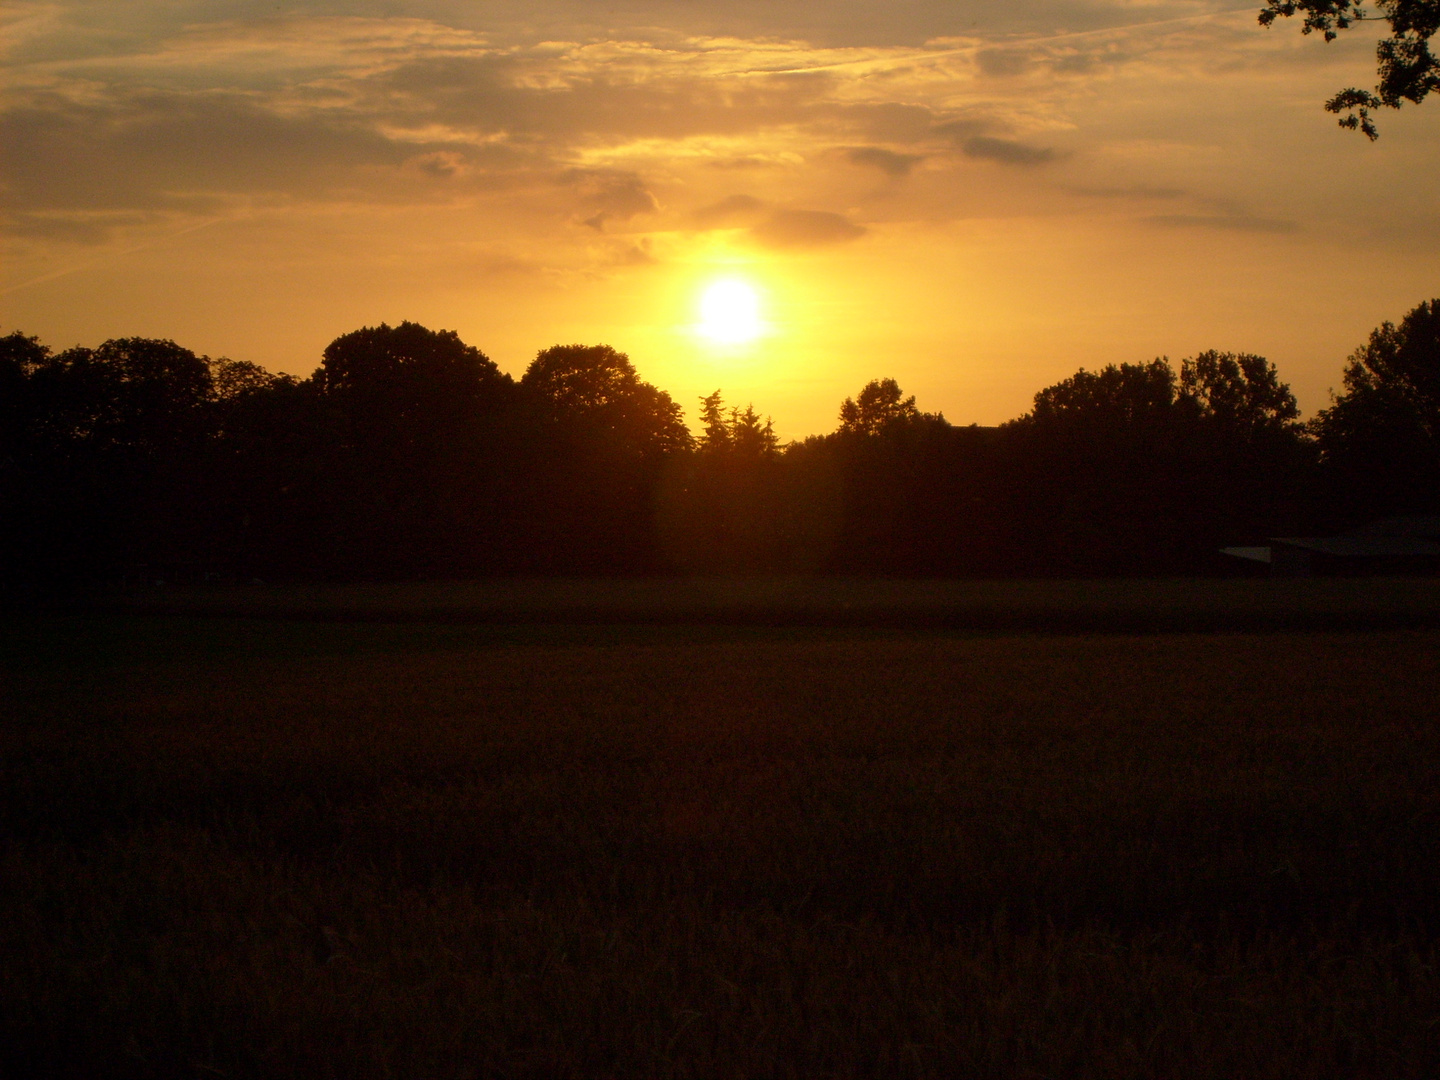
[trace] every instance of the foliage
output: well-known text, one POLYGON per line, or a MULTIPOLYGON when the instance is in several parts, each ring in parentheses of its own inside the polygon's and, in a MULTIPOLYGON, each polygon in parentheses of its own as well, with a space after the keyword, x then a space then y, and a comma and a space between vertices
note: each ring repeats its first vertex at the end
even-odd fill
POLYGON ((783 467, 779 459, 779 441, 770 418, 761 419, 751 404, 744 409, 726 406, 720 389, 700 399, 701 436, 693 454, 677 455, 671 462, 659 487, 657 511, 665 556, 671 565, 688 572, 729 573, 779 567, 793 568, 794 542, 790 527, 790 506, 783 496, 783 467))
POLYGON ((699 439, 692 439, 679 406, 611 346, 559 345, 540 352, 518 384, 458 335, 409 323, 364 328, 334 340, 310 379, 275 375, 250 362, 200 357, 170 341, 131 338, 55 353, 17 331, 0 340, 0 588, 27 590, 115 580, 452 578, 503 573, 782 572, 975 575, 1223 572, 1216 549, 1251 538, 1312 533, 1434 503, 1437 483, 1436 301, 1377 331, 1345 371, 1346 393, 1307 428, 1273 364, 1253 354, 1206 351, 1172 366, 1166 359, 1084 370, 1039 391, 1028 414, 999 428, 959 427, 921 409, 893 378, 872 380, 841 404, 837 430, 781 447, 770 418, 727 404, 719 390, 699 400, 699 439))
POLYGON ((1144 564, 1159 569, 1203 565, 1205 557, 1238 536, 1254 535, 1260 522, 1269 520, 1268 531, 1304 521, 1304 480, 1310 465, 1293 395, 1264 357, 1211 351, 1183 360, 1178 371, 1163 357, 1145 364, 1109 365, 1096 373, 1084 370, 1036 394, 1033 411, 1005 428, 1020 449, 1010 497, 1017 504, 1009 516, 1023 531, 1042 564, 1074 572, 1103 567, 1113 573, 1144 564))
POLYGON ((848 434, 878 434, 892 426, 915 422, 921 418, 914 395, 903 399, 899 385, 892 377, 869 382, 854 399, 847 397, 841 405, 839 431, 848 434))
POLYGON ((1224 353, 1211 350, 1182 361, 1179 377, 1179 398, 1190 406, 1198 417, 1214 422, 1229 430, 1254 434, 1294 431, 1299 415, 1298 404, 1288 386, 1280 381, 1275 367, 1264 358, 1251 354, 1224 353))
MULTIPOLYGON (((1326 103, 1327 111, 1346 114, 1338 121, 1342 127, 1361 130, 1373 142, 1379 135, 1370 110, 1380 107, 1400 108, 1404 100, 1419 104, 1433 91, 1440 90, 1440 63, 1430 50, 1430 39, 1440 27, 1440 0, 1377 0, 1381 19, 1389 25, 1392 34, 1377 44, 1377 73, 1379 81, 1373 92, 1350 87, 1339 92, 1326 103)), ((1303 16, 1302 33, 1321 32, 1327 43, 1358 21, 1378 21, 1367 14, 1360 0, 1269 0, 1258 16, 1261 25, 1268 27, 1279 17, 1303 16)))
POLYGON ((1042 427, 1072 422, 1093 426, 1111 426, 1128 427, 1149 422, 1168 414, 1175 402, 1176 381, 1174 372, 1166 360, 1158 359, 1147 364, 1111 364, 1097 373, 1082 369, 1073 376, 1038 392, 1030 418, 1034 425, 1042 427))
POLYGON ((664 391, 641 379, 629 357, 609 346, 557 345, 540 352, 525 373, 520 385, 551 406, 558 415, 579 419, 622 440, 644 455, 661 455, 690 447, 691 439, 680 408, 664 391))
POLYGON ((1310 424, 1325 461, 1346 488, 1366 494, 1364 504, 1371 510, 1433 510, 1440 506, 1440 299, 1433 299, 1408 312, 1398 327, 1387 321, 1372 332, 1367 343, 1351 354, 1343 373, 1344 390, 1310 424))
POLYGON ((31 390, 47 400, 40 405, 48 421, 48 437, 82 443, 93 449, 114 448, 148 456, 175 449, 198 434, 205 424, 206 408, 214 392, 209 362, 169 340, 129 338, 106 341, 96 349, 75 347, 48 358, 31 373, 31 390))
POLYGON ((324 397, 337 403, 361 427, 405 425, 429 429, 436 423, 458 418, 463 421, 476 408, 492 404, 512 382, 481 350, 462 342, 454 331, 432 331, 415 323, 405 322, 393 328, 383 323, 341 336, 325 348, 323 363, 312 378, 317 391, 324 397))
POLYGON ((704 431, 698 447, 705 454, 733 454, 745 459, 753 459, 773 456, 779 449, 779 439, 774 430, 773 419, 768 417, 762 422, 751 403, 743 412, 737 407, 725 408, 721 392, 718 388, 714 393, 701 399, 700 418, 704 431))
POLYGON ((520 382, 524 412, 520 422, 528 448, 523 456, 530 471, 527 528, 534 540, 527 545, 539 569, 557 573, 633 571, 656 564, 655 490, 670 458, 690 448, 691 438, 680 408, 667 393, 641 379, 629 357, 607 345, 556 345, 538 353, 520 382))

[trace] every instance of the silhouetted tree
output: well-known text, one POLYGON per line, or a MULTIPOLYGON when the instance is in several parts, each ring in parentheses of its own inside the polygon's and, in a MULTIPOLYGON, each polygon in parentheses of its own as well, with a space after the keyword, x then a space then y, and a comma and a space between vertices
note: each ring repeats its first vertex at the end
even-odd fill
MULTIPOLYGON (((1440 90, 1440 65, 1428 46, 1431 38, 1440 27, 1440 0, 1376 0, 1382 18, 1389 25, 1392 35, 1377 44, 1377 73, 1379 81, 1373 92, 1350 87, 1339 92, 1324 105, 1329 112, 1346 114, 1338 121, 1342 127, 1361 130, 1372 142, 1379 134, 1369 110, 1383 106, 1398 109, 1405 100, 1418 104, 1433 91, 1440 90)), ((1373 21, 1359 0, 1269 0, 1258 16, 1261 26, 1269 27, 1278 18, 1303 14, 1302 33, 1320 32, 1328 43, 1357 21, 1373 21)))
POLYGON ((1010 461, 1008 522, 1018 530, 1015 541, 1033 553, 1035 566, 1074 572, 1182 571, 1204 566, 1219 546, 1259 529, 1293 519, 1307 461, 1293 396, 1264 358, 1211 351, 1182 362, 1179 377, 1166 359, 1081 372, 1036 394, 1032 412, 1005 427, 1010 461))
POLYGON ((700 419, 703 433, 697 447, 703 452, 714 454, 726 451, 730 446, 730 427, 729 418, 726 413, 721 390, 717 388, 712 394, 701 398, 700 419))
POLYGON ((740 459, 753 459, 774 455, 779 449, 779 440, 774 431, 773 419, 767 417, 763 420, 750 404, 743 412, 737 407, 725 408, 721 392, 718 388, 713 394, 702 398, 700 415, 703 431, 698 447, 701 452, 712 456, 731 455, 740 459))
MULTIPOLYGON (((960 428, 921 410, 893 379, 875 379, 842 403, 836 431, 780 447, 771 421, 752 407, 728 407, 719 391, 700 399, 701 438, 692 441, 678 406, 609 346, 559 346, 541 352, 518 385, 454 333, 408 324, 364 328, 335 340, 310 380, 275 375, 247 362, 201 357, 169 341, 127 338, 56 354, 18 332, 0 339, 0 570, 9 581, 212 575, 301 577, 454 576, 517 570, 631 572, 658 569, 933 574, 1195 571, 1223 543, 1282 532, 1308 486, 1314 452, 1289 389, 1263 357, 1209 351, 1188 359, 1085 369, 1037 393, 1030 413, 998 429, 960 428)), ((1345 370, 1346 392, 1311 425, 1323 453, 1331 500, 1347 514, 1433 506, 1440 477, 1435 435, 1440 423, 1440 300, 1378 329, 1345 370)))
POLYGON ((823 449, 807 445, 798 455, 802 461, 819 453, 830 457, 840 493, 840 515, 830 561, 834 569, 855 573, 948 573, 967 559, 962 537, 968 524, 967 508, 960 505, 960 492, 974 480, 975 459, 969 454, 970 434, 961 435, 940 415, 921 412, 913 396, 906 397, 894 378, 872 380, 853 398, 846 398, 840 406, 838 427, 825 441, 823 449))
POLYGON ((665 556, 671 564, 688 571, 725 572, 790 568, 793 543, 783 491, 783 473, 773 421, 762 417, 752 408, 726 407, 719 389, 701 400, 700 417, 703 433, 693 453, 675 455, 666 471, 660 491, 660 527, 665 556))
POLYGON ((209 361, 170 341, 135 338, 109 340, 94 349, 76 347, 54 355, 30 339, 12 335, 7 339, 5 377, 18 394, 9 407, 22 413, 9 426, 8 513, 22 534, 13 558, 38 580, 85 579, 137 570, 166 577, 174 568, 202 563, 207 528, 204 477, 213 435, 213 384, 209 361))
POLYGON ((1286 384, 1280 382, 1274 365, 1258 355, 1226 353, 1211 350, 1182 361, 1179 378, 1179 393, 1181 401, 1190 405, 1198 417, 1213 422, 1229 432, 1255 434, 1293 431, 1298 421, 1299 411, 1295 397, 1286 384))
POLYGON ((322 365, 312 377, 318 390, 330 402, 342 408, 350 420, 368 436, 381 431, 396 432, 404 428, 407 437, 418 437, 438 424, 468 423, 476 412, 502 400, 512 380, 478 349, 463 342, 454 331, 433 331, 414 323, 404 322, 397 326, 367 327, 339 337, 326 347, 322 365))
POLYGON ((1073 376, 1035 394, 1033 410, 1023 421, 1036 428, 1060 430, 1069 428, 1111 432, 1165 424, 1172 419, 1177 387, 1175 373, 1166 360, 1158 359, 1148 364, 1112 364, 1095 373, 1082 369, 1073 376))
POLYGON ((854 399, 847 397, 840 407, 840 432, 852 434, 877 434, 891 426, 917 420, 920 416, 914 395, 904 398, 898 384, 892 377, 869 382, 854 399))
POLYGON ((593 429, 604 431, 628 449, 646 456, 659 455, 690 447, 691 438, 680 408, 664 391, 641 379, 628 356, 608 346, 558 345, 539 352, 521 380, 522 387, 548 404, 558 418, 580 422, 593 429))
POLYGON ((307 470, 310 487, 307 501, 317 518, 317 532, 354 574, 462 573, 505 561, 499 550, 514 512, 516 474, 523 472, 506 419, 516 395, 513 381, 478 349, 463 342, 454 331, 435 331, 406 321, 398 326, 367 327, 337 338, 325 349, 323 363, 311 380, 316 397, 317 462, 307 470))
POLYGON ((17 469, 20 459, 28 453, 38 426, 44 422, 45 411, 33 398, 31 378, 50 359, 50 350, 36 339, 16 330, 0 338, 0 468, 17 469))
POLYGON ((117 450, 148 457, 175 451, 206 428, 214 385, 208 360, 168 340, 128 338, 108 340, 95 349, 74 347, 47 359, 31 376, 36 392, 42 395, 51 437, 83 443, 93 450, 117 450))
POLYGON ((538 546, 547 568, 563 572, 649 569, 659 564, 655 499, 668 458, 689 449, 693 442, 679 406, 663 391, 640 378, 629 357, 606 345, 554 345, 538 354, 519 383, 534 412, 534 432, 543 458, 535 473, 537 496, 534 520, 543 539, 538 546))
POLYGON ((1344 391, 1310 423, 1335 493, 1348 505, 1352 519, 1399 511, 1429 511, 1440 508, 1440 298, 1418 304, 1397 326, 1387 321, 1372 332, 1367 343, 1352 354, 1343 372, 1344 391))

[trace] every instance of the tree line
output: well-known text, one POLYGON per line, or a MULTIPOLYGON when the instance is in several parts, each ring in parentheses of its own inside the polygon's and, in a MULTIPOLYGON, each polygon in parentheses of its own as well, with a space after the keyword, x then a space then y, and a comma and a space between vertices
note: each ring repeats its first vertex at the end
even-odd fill
POLYGON ((517 381, 456 334, 407 323, 364 328, 336 338, 309 379, 271 373, 250 362, 202 357, 168 340, 127 338, 55 352, 17 330, 0 339, 0 578, 11 593, 106 582, 388 579, 506 574, 799 573, 993 576, 1198 573, 1221 571, 1220 546, 1353 525, 1390 513, 1440 510, 1440 299, 1376 329, 1343 367, 1343 389, 1307 424, 1274 366, 1259 356, 1208 351, 1174 365, 1165 359, 1085 371, 1039 391, 1028 413, 999 427, 958 426, 920 408, 892 379, 875 379, 841 404, 834 431, 782 445, 769 420, 714 393, 700 400, 696 435, 671 395, 643 380, 627 356, 608 346, 561 345, 542 351, 517 381))

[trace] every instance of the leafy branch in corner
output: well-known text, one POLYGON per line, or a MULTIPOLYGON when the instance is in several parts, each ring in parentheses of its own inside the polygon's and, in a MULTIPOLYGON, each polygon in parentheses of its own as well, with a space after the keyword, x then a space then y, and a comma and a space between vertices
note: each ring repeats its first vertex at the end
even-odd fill
POLYGON ((1334 41, 1339 32, 1360 21, 1386 21, 1393 33, 1377 43, 1377 85, 1373 92, 1354 88, 1342 90, 1325 103, 1327 111, 1343 115, 1339 121, 1342 127, 1361 130, 1372 142, 1379 134, 1370 110, 1381 107, 1399 108, 1404 100, 1419 104, 1431 91, 1440 91, 1440 64, 1430 50, 1430 39, 1440 27, 1440 0, 1378 0, 1379 16, 1370 16, 1357 0, 1269 0, 1259 14, 1259 23, 1267 28, 1279 17, 1303 16, 1302 33, 1321 32, 1327 42, 1334 41))

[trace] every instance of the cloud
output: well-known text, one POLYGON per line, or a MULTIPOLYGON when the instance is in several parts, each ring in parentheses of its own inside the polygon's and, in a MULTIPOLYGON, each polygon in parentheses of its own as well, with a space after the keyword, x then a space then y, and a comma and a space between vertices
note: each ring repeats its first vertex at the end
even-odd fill
POLYGON ((1289 220, 1257 217, 1243 214, 1171 214, 1146 217, 1143 221, 1156 226, 1172 228, 1195 228, 1255 233, 1281 234, 1298 232, 1300 227, 1296 222, 1289 220))
POLYGON ((235 93, 186 94, 161 91, 124 91, 93 102, 75 101, 54 93, 35 95, 0 116, 0 141, 7 149, 0 162, 0 178, 13 205, 28 208, 178 208, 199 198, 276 193, 313 195, 349 183, 355 169, 399 166, 425 147, 396 142, 354 118, 329 115, 284 115, 235 93))
POLYGON ((1016 49, 986 48, 978 51, 975 56, 976 63, 982 74, 993 77, 1008 77, 1018 75, 1026 71, 1030 66, 1030 56, 1026 53, 1016 49))
POLYGON ((710 167, 723 170, 741 170, 773 168, 786 163, 780 159, 756 155, 711 159, 707 163, 710 167))
POLYGON ((613 258, 613 264, 619 266, 642 266, 655 265, 659 262, 653 255, 649 238, 642 238, 639 242, 624 245, 615 251, 613 258))
POLYGON ((916 164, 925 159, 923 155, 899 153, 879 147, 866 146, 849 148, 846 152, 847 159, 854 164, 873 167, 892 177, 898 178, 908 175, 916 164))
POLYGON ((149 219, 147 214, 132 212, 62 212, 21 213, 8 216, 4 222, 4 231, 12 236, 90 245, 99 244, 109 240, 117 228, 145 224, 149 219))
POLYGON ((1146 200, 1171 200, 1185 197, 1187 193, 1184 189, 1168 186, 1138 184, 1127 186, 1073 186, 1068 189, 1078 195, 1091 198, 1125 200, 1129 199, 1146 200))
POLYGON ((694 211, 691 217, 701 229, 723 228, 738 223, 742 223, 756 218, 766 205, 762 200, 747 194, 735 194, 694 211))
POLYGON ((466 157, 457 151, 434 151, 412 157, 406 164, 432 179, 447 180, 461 174, 466 169, 466 157))
POLYGON ((868 231, 837 213, 804 210, 788 210, 777 212, 751 230, 752 237, 765 246, 775 248, 795 248, 820 246, 856 240, 868 231))
POLYGON ((654 213, 658 208, 657 200, 647 188, 639 175, 632 172, 608 172, 588 170, 572 170, 564 175, 563 182, 581 187, 582 213, 589 211, 589 216, 581 220, 583 224, 602 232, 605 223, 612 220, 626 222, 640 215, 654 213))
POLYGON ((1008 165, 1032 167, 1054 160, 1057 156, 1056 152, 1049 148, 1033 147, 1017 141, 989 136, 977 135, 966 140, 962 145, 962 152, 968 157, 994 161, 1008 165))
POLYGON ((926 135, 946 139, 959 146, 967 140, 992 130, 996 126, 991 120, 973 116, 946 120, 932 125, 926 135))

